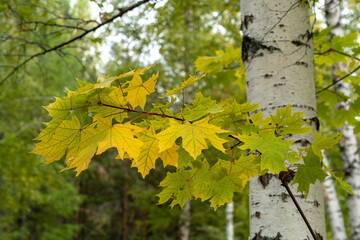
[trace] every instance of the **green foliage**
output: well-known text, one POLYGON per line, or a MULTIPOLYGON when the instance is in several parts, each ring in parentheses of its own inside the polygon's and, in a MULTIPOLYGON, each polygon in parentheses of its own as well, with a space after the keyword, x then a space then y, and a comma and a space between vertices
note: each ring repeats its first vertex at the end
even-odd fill
MULTIPOLYGON (((158 74, 150 76, 146 82, 141 77, 150 67, 129 72, 116 77, 99 78, 96 84, 80 82, 80 87, 73 91, 67 91, 67 96, 58 99, 46 108, 53 118, 42 131, 36 140, 40 140, 33 152, 41 155, 49 163, 65 157, 66 169, 75 168, 78 174, 87 168, 95 154, 98 155, 113 147, 117 149, 119 159, 129 158, 144 178, 155 166, 156 159, 160 158, 164 166, 172 165, 178 168, 175 172, 169 172, 160 185, 164 189, 159 195, 159 203, 164 203, 171 199, 171 206, 184 205, 186 200, 190 198, 208 200, 214 209, 232 200, 234 192, 241 192, 251 177, 270 171, 275 174, 288 170, 284 160, 294 163, 303 159, 305 164, 298 165, 298 172, 295 176, 295 182, 299 184, 299 191, 307 195, 310 184, 318 180, 322 181, 327 174, 323 170, 319 158, 321 154, 320 150, 335 144, 341 135, 328 138, 323 135, 317 134, 311 151, 305 156, 296 149, 289 148, 293 141, 285 139, 292 134, 300 134, 312 132, 310 128, 305 126, 302 113, 293 113, 289 105, 263 120, 261 111, 248 118, 248 112, 256 110, 258 105, 240 104, 235 101, 227 100, 218 103, 210 98, 205 98, 199 93, 190 105, 185 104, 183 108, 173 112, 169 108, 173 102, 160 105, 153 96, 154 88, 158 74), (155 101, 155 107, 145 112, 147 96, 155 101), (217 154, 205 157, 208 148, 217 154), (242 124, 228 124, 232 122, 241 122, 242 124), (125 80, 131 76, 131 81, 125 80), (183 158, 185 152, 189 155, 183 158)), ((182 85, 182 89, 194 82, 197 78, 191 76, 182 85)), ((166 96, 176 93, 179 89, 175 88, 173 92, 168 92, 166 96)))

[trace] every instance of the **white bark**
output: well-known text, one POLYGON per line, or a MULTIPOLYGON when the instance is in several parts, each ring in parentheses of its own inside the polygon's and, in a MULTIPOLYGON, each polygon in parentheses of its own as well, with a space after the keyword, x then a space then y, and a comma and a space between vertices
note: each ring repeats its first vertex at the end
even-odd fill
MULTIPOLYGON (((331 229, 332 237, 333 240, 346 240, 347 238, 345 226, 343 216, 337 196, 336 191, 334 185, 333 178, 329 175, 324 181, 323 185, 325 194, 326 210, 327 208, 328 217, 331 229)), ((329 164, 326 156, 324 152, 323 153, 323 157, 324 164, 328 166, 329 164)))
MULTIPOLYGON (((348 223, 349 221, 351 240, 360 240, 360 169, 358 147, 358 142, 353 130, 353 127, 345 123, 343 127, 339 130, 343 131, 343 136, 339 143, 341 152, 341 156, 343 163, 343 167, 345 174, 344 180, 351 185, 354 194, 347 197, 348 213, 348 223)), ((326 18, 328 26, 332 26, 331 34, 334 36, 343 36, 343 30, 341 24, 341 13, 340 2, 337 0, 326 0, 325 4, 326 8, 326 18)), ((341 81, 334 85, 334 90, 342 93, 346 96, 350 96, 350 84, 345 82, 341 81)), ((333 65, 333 79, 335 82, 338 77, 334 73, 337 67, 341 69, 347 65, 341 63, 337 63, 333 65)), ((337 107, 347 109, 349 108, 349 102, 340 102, 337 107)))
POLYGON ((232 201, 231 203, 227 203, 226 206, 225 215, 226 213, 226 239, 229 240, 233 240, 234 238, 234 225, 233 221, 234 211, 234 204, 232 201))
MULTIPOLYGON (((246 71, 247 89, 247 96, 250 103, 260 103, 263 115, 275 114, 277 108, 281 108, 290 103, 294 111, 304 112, 304 119, 310 120, 313 127, 316 123, 316 106, 314 81, 313 48, 309 19, 309 10, 306 4, 300 5, 300 0, 254 0, 250 1, 242 0, 241 4, 243 40, 243 59, 246 71)), ((250 200, 250 234, 249 239, 286 239, 297 240, 312 239, 311 234, 297 210, 277 176, 269 174, 251 179, 249 196, 250 200)), ((324 212, 324 198, 321 184, 311 185, 307 200, 300 194, 295 194, 296 198, 315 232, 323 238, 320 239, 326 239, 324 212)), ((301 142, 312 141, 312 134, 304 134, 300 136, 294 136, 295 140, 306 140, 301 142)), ((291 189, 295 193, 297 188, 295 184, 291 189)))
POLYGON ((183 210, 180 216, 179 223, 179 232, 180 240, 189 240, 190 238, 190 232, 191 214, 191 202, 189 198, 185 203, 183 210))

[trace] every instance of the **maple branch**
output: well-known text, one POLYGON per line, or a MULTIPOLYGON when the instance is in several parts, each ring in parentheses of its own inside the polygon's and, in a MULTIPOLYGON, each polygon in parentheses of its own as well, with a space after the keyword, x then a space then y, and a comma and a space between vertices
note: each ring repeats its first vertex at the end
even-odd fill
POLYGON ((30 56, 20 63, 20 64, 13 68, 13 70, 1 80, 0 85, 0 86, 16 72, 22 67, 26 64, 33 59, 46 54, 57 50, 65 46, 82 38, 88 34, 95 31, 99 28, 109 23, 114 21, 116 19, 123 16, 126 13, 150 1, 151 0, 142 0, 138 2, 125 8, 119 9, 119 13, 115 15, 107 20, 92 28, 87 30, 81 34, 67 41, 57 45, 49 49, 45 49, 42 51, 30 56))
POLYGON ((119 109, 126 110, 124 111, 140 113, 147 115, 152 115, 164 117, 170 118, 184 122, 184 119, 179 118, 177 117, 164 114, 157 113, 151 112, 141 111, 129 108, 124 107, 114 106, 102 103, 99 103, 100 106, 105 106, 114 108, 119 109))
POLYGON ((360 64, 359 66, 349 73, 342 77, 337 79, 338 80, 333 81, 333 83, 328 85, 328 86, 316 92, 316 94, 320 93, 326 90, 337 83, 344 79, 348 77, 355 72, 360 69, 360 64))
POLYGON ((164 111, 162 110, 157 101, 148 89, 143 85, 141 85, 149 94, 153 99, 159 108, 163 115, 165 115, 164 111))
POLYGON ((318 240, 318 238, 315 233, 307 219, 300 206, 294 196, 291 190, 288 185, 287 180, 288 182, 287 176, 288 176, 287 172, 280 172, 279 177, 282 183, 282 186, 286 189, 288 193, 295 205, 303 219, 311 234, 314 239, 314 240, 318 240))

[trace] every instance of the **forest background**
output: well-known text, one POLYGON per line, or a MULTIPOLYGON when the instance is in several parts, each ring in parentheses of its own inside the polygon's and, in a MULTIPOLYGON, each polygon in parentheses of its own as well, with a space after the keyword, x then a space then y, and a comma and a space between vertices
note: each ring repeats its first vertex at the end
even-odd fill
MULTIPOLYGON (((35 148, 33 140, 43 127, 42 122, 50 121, 46 111, 41 108, 54 100, 54 96, 64 96, 65 88, 75 89, 78 79, 95 82, 98 75, 117 75, 138 68, 154 64, 153 68, 160 72, 158 83, 159 97, 167 89, 179 86, 182 80, 197 72, 206 72, 207 76, 187 90, 185 101, 189 103, 198 91, 217 100, 233 96, 239 102, 246 102, 245 80, 241 63, 240 5, 238 0, 170 1, 151 1, 125 13, 114 21, 106 22, 114 15, 123 11, 136 1, 93 1, 79 0, 75 1, 3 0, 0 4, 0 77, 0 239, 177 239, 184 216, 183 210, 178 206, 170 209, 169 204, 157 205, 160 181, 166 176, 163 168, 155 168, 145 179, 126 161, 114 160, 116 152, 107 152, 93 160, 88 170, 75 177, 75 173, 70 171, 59 173, 64 167, 62 162, 44 166, 38 156, 28 153, 35 148), (48 50, 85 32, 85 36, 51 51, 48 50), (207 62, 203 56, 216 56, 219 61, 207 62), (96 31, 86 32, 102 23, 106 23, 96 31)), ((207 203, 197 200, 191 202, 190 229, 190 235, 195 239, 226 239, 225 206, 214 212, 207 203)), ((360 6, 357 1, 341 1, 343 8, 342 15, 345 37, 338 40, 341 46, 350 48, 358 45, 356 41, 360 6)), ((246 191, 234 197, 235 210, 233 214, 235 239, 246 239, 248 235, 248 199, 246 191)), ((318 98, 322 132, 333 133, 341 122, 331 117, 329 109, 344 97, 324 91, 318 98)), ((325 2, 313 3, 312 22, 316 40, 323 41, 329 33, 325 20, 325 2)), ((331 83, 331 67, 338 59, 323 60, 316 65, 316 82, 319 89, 331 83)), ((339 147, 326 151, 332 167, 339 176, 343 175, 339 147)), ((348 230, 346 193, 339 189, 338 197, 348 230)), ((356 72, 348 78, 357 86, 356 72)), ((355 69, 359 63, 349 60, 350 68, 355 69)), ((350 54, 356 57, 357 51, 353 50, 350 54)), ((330 226, 327 232, 331 240, 330 226)))

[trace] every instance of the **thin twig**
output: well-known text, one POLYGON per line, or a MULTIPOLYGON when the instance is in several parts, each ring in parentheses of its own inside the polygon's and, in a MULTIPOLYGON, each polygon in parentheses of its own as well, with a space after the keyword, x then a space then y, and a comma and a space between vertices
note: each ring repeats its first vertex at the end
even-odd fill
POLYGON ((333 81, 333 83, 328 85, 328 86, 316 92, 316 94, 320 93, 326 90, 337 83, 348 77, 355 72, 360 69, 360 64, 359 66, 349 73, 342 77, 337 79, 338 80, 333 81))
POLYGON ((126 8, 121 9, 119 13, 108 19, 108 20, 101 23, 95 27, 90 29, 79 35, 67 41, 57 45, 49 49, 43 51, 36 54, 32 55, 23 61, 18 65, 4 78, 2 80, 0 83, 0 86, 9 78, 23 66, 30 61, 35 58, 46 54, 50 52, 55 51, 73 42, 82 38, 88 34, 95 31, 99 28, 109 23, 114 21, 116 19, 123 16, 126 13, 145 3, 149 2, 151 0, 142 0, 126 8))
POLYGON ((315 233, 307 219, 300 206, 295 198, 286 181, 283 176, 281 176, 279 177, 282 183, 282 186, 286 189, 288 193, 295 205, 303 219, 308 228, 311 233, 312 237, 313 235, 314 240, 318 240, 318 239, 315 233))

